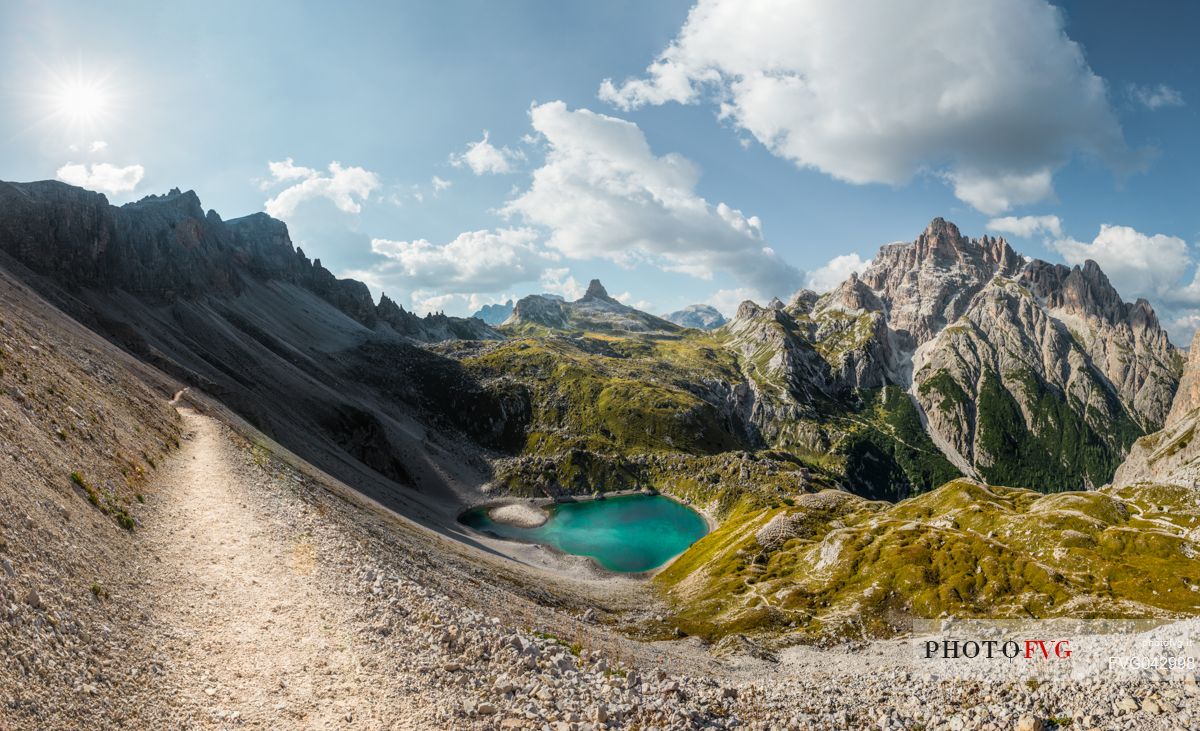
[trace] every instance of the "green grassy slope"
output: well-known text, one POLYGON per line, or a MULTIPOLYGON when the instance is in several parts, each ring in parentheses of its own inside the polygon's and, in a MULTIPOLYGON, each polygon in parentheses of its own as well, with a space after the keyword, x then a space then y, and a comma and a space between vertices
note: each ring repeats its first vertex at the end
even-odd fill
POLYGON ((794 632, 801 638, 828 635, 887 635, 906 629, 911 619, 947 616, 1036 617, 1157 616, 1200 613, 1200 562, 1196 561, 1195 531, 1200 527, 1200 506, 1191 490, 1145 484, 1111 491, 1043 495, 1030 490, 985 486, 959 479, 923 495, 892 505, 834 492, 800 496, 791 504, 767 510, 740 510, 656 578, 678 609, 673 621, 686 632, 715 638, 733 631, 794 632), (761 535, 770 522, 783 527, 773 539, 761 535))

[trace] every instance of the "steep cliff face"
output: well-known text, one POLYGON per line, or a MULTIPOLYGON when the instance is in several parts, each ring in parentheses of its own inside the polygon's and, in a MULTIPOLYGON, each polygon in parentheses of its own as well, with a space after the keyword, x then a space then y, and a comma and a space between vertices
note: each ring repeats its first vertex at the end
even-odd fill
POLYGON ((1200 330, 1193 339, 1185 368, 1163 429, 1137 440, 1132 447, 1126 460, 1117 470, 1112 480, 1115 487, 1146 482, 1193 487, 1200 487, 1200 443, 1196 438, 1200 423, 1200 330))
POLYGON ((1027 486, 1043 490, 1077 489, 1105 484, 1130 445, 1142 432, 1121 400, 1070 332, 1043 309, 1033 295, 1016 281, 999 276, 976 295, 962 316, 916 352, 912 392, 926 415, 929 431, 990 483, 1027 486))
POLYGON ((900 382, 904 376, 896 370, 912 346, 908 333, 896 333, 889 325, 886 305, 868 285, 852 273, 849 279, 805 308, 805 298, 794 298, 792 309, 798 319, 809 323, 811 339, 841 381, 851 388, 877 388, 900 382))
POLYGON ((770 444, 807 450, 818 450, 828 448, 829 436, 815 422, 831 404, 837 404, 849 395, 849 389, 835 377, 827 362, 813 346, 807 328, 788 313, 784 306, 762 308, 749 300, 741 304, 734 318, 718 331, 724 339, 725 345, 736 353, 746 380, 754 394, 749 420, 770 444))
MULTIPOLYGON (((152 196, 119 209, 109 205, 105 196, 51 180, 28 184, 0 183, 0 208, 5 214, 0 220, 0 249, 39 274, 45 275, 68 287, 109 289, 118 288, 137 294, 164 299, 207 292, 228 293, 239 291, 233 232, 214 213, 206 216, 195 193, 175 190, 164 196, 152 196)), ((241 257, 261 269, 269 265, 248 250, 239 250, 241 257)), ((290 270, 296 262, 280 259, 278 263, 290 270)))
POLYGON ((1084 266, 1069 267, 1033 260, 1021 273, 1020 280, 1039 300, 1050 315, 1064 324, 1078 344, 1088 355, 1093 365, 1117 393, 1142 427, 1148 431, 1159 428, 1166 421, 1181 370, 1181 357, 1177 349, 1171 345, 1152 308, 1143 298, 1131 303, 1124 302, 1098 265, 1089 259, 1084 266))
POLYGON ((1200 408, 1200 329, 1194 336, 1187 355, 1187 360, 1166 420, 1165 426, 1170 426, 1178 423, 1198 408, 1200 408))

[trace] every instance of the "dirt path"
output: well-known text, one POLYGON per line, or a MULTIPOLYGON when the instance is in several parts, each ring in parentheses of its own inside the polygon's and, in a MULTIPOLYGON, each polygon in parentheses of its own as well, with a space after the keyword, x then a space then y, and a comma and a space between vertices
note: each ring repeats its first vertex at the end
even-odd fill
POLYGON ((303 528, 280 519, 278 502, 287 498, 265 490, 267 475, 234 445, 214 420, 181 408, 187 434, 182 453, 164 469, 158 516, 149 523, 146 538, 155 557, 149 586, 157 601, 155 616, 163 628, 164 653, 170 660, 164 679, 174 692, 166 702, 179 721, 204 726, 339 728, 358 726, 381 707, 380 678, 363 667, 372 650, 355 642, 353 605, 320 575, 318 549, 303 528))

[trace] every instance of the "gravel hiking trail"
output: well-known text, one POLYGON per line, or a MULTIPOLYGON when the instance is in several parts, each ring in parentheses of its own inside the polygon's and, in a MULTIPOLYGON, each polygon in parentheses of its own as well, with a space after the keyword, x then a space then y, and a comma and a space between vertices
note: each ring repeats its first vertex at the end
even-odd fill
POLYGON ((401 716, 383 717, 388 711, 397 712, 393 698, 385 700, 387 681, 363 665, 375 665, 371 647, 357 642, 352 602, 322 574, 318 544, 287 518, 287 497, 268 490, 270 475, 255 467, 252 450, 240 449, 216 421, 186 408, 179 408, 187 432, 180 454, 163 467, 155 517, 148 525, 145 536, 152 553, 148 580, 164 664, 158 714, 189 728, 406 728, 401 716))

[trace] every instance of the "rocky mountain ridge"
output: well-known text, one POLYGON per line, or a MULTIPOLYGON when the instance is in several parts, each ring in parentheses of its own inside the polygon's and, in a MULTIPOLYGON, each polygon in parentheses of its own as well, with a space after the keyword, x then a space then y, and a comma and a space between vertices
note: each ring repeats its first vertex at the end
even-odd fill
POLYGON ((432 315, 422 318, 408 312, 384 295, 376 305, 365 283, 350 279, 338 279, 317 260, 311 260, 291 242, 286 225, 262 212, 224 222, 214 210, 205 213, 196 192, 175 189, 164 195, 151 195, 120 207, 111 206, 104 195, 54 181, 28 183, 0 183, 0 250, 27 268, 67 289, 121 290, 156 303, 208 295, 237 296, 249 286, 246 277, 285 282, 305 287, 369 329, 384 324, 402 335, 421 341, 437 341, 448 337, 499 338, 484 322, 432 315))
POLYGON ((286 226, 262 213, 223 222, 215 212, 203 213, 195 193, 174 191, 120 207, 109 206, 104 196, 55 182, 0 185, 0 265, 77 320, 175 380, 209 394, 265 434, 382 503, 402 512, 455 512, 460 486, 485 481, 488 469, 480 453, 511 448, 524 429, 529 405, 502 383, 489 388, 472 379, 457 362, 419 346, 430 340, 501 337, 480 321, 440 316, 416 317, 385 296, 374 304, 364 284, 338 278, 290 244, 286 226))
MULTIPOLYGON (((1094 261, 1075 268, 1022 258, 1000 237, 965 238, 953 224, 937 217, 912 243, 885 244, 866 269, 823 295, 802 290, 783 309, 799 326, 800 337, 825 358, 836 382, 855 390, 898 387, 909 391, 925 429, 951 462, 966 475, 1052 490, 1104 485, 1138 436, 1161 427, 1178 382, 1181 359, 1146 301, 1125 304, 1094 261)), ((725 330, 734 333, 746 327, 762 308, 744 306, 725 330)), ((783 358, 791 346, 780 343, 770 357, 783 358)))

